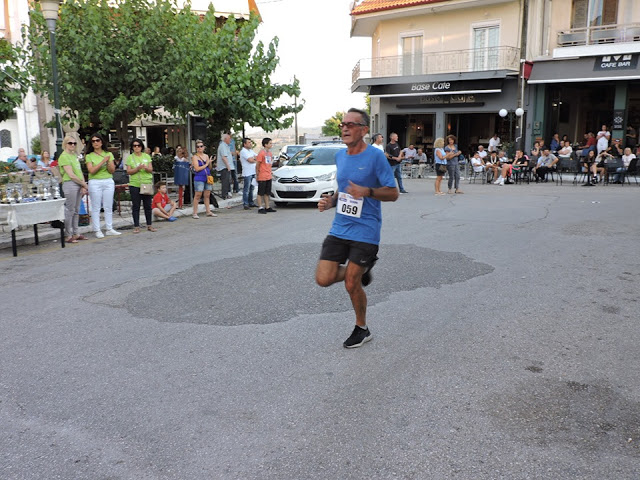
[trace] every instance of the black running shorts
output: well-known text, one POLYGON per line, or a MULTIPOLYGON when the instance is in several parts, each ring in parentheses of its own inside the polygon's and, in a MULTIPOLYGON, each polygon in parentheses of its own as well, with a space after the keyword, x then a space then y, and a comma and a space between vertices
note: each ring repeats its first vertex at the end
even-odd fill
POLYGON ((258 181, 258 190, 257 195, 261 196, 266 195, 270 195, 271 193, 272 180, 270 179, 271 180, 262 181, 258 181))
POLYGON ((372 267, 378 259, 377 254, 379 248, 378 245, 362 242, 342 239, 328 234, 323 243, 320 259, 336 262, 340 264, 345 264, 347 259, 363 267, 372 267))

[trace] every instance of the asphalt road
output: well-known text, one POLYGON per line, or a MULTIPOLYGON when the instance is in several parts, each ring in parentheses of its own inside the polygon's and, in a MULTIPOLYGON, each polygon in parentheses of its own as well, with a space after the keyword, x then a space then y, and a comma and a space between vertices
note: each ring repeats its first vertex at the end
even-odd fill
POLYGON ((305 207, 279 208, 277 214, 259 215, 236 208, 221 212, 219 217, 159 224, 159 231, 80 242, 62 250, 55 242, 20 248, 20 257, 12 258, 10 249, 0 252, 0 479, 487 479, 640 479, 639 243, 638 186, 585 188, 547 184, 524 186, 465 185, 465 195, 433 196, 433 180, 408 180, 409 194, 384 207, 382 243, 373 283, 368 288, 368 322, 375 340, 356 350, 341 347, 353 327, 354 316, 342 284, 322 290, 313 283, 314 265, 334 214, 305 207))

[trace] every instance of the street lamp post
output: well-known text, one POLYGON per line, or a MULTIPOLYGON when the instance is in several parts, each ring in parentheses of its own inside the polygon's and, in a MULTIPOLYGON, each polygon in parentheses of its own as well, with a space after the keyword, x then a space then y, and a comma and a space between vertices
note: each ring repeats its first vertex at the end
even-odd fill
POLYGON ((56 151, 59 156, 62 152, 62 130, 60 116, 61 111, 60 108, 57 64, 56 49, 56 38, 55 31, 59 8, 59 0, 41 0, 40 2, 43 14, 46 21, 49 32, 50 45, 52 62, 52 75, 54 90, 54 111, 56 122, 56 151))
MULTIPOLYGON (((513 142, 513 122, 514 116, 518 118, 519 134, 516 140, 519 144, 522 140, 522 117, 524 114, 524 110, 518 106, 514 111, 510 111, 504 108, 500 109, 498 113, 503 119, 508 116, 509 118, 509 143, 512 144, 513 142)), ((511 156, 516 152, 507 152, 511 156)), ((523 149, 523 147, 520 148, 523 149)))

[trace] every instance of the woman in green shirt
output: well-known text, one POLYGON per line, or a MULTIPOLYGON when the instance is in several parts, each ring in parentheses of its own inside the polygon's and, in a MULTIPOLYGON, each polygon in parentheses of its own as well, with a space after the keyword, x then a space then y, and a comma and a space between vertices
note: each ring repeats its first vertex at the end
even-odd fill
POLYGON ((89 173, 89 195, 91 203, 91 218, 92 230, 97 238, 103 238, 105 235, 112 236, 120 235, 120 233, 113 229, 112 220, 113 199, 115 190, 115 185, 113 179, 113 173, 116 167, 113 154, 105 150, 106 144, 104 137, 101 134, 97 133, 91 136, 91 140, 87 150, 86 161, 87 169, 89 173), (103 207, 106 227, 106 232, 103 234, 100 227, 100 212, 103 207))
POLYGON ((129 184, 129 189, 132 201, 132 214, 134 222, 134 228, 133 233, 140 233, 139 213, 141 201, 143 204, 147 228, 151 232, 157 231, 152 225, 152 203, 153 193, 147 194, 141 194, 141 185, 146 184, 151 185, 153 182, 153 174, 152 159, 148 154, 144 153, 144 145, 142 141, 136 138, 132 143, 133 152, 127 158, 125 162, 127 173, 130 177, 129 184))
POLYGON ((87 240, 86 236, 78 234, 79 208, 82 197, 87 194, 88 186, 85 180, 76 152, 76 147, 77 143, 74 137, 68 135, 63 138, 64 151, 60 156, 58 160, 58 166, 62 174, 62 180, 63 184, 62 188, 65 195, 65 230, 67 238, 66 241, 70 243, 78 243, 78 240, 87 240))

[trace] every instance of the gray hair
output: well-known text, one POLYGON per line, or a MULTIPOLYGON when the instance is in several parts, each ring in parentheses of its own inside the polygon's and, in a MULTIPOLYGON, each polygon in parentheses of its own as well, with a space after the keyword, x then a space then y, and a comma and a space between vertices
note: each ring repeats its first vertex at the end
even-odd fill
POLYGON ((356 113, 360 114, 362 118, 362 122, 366 124, 366 126, 370 126, 370 119, 368 114, 364 111, 360 109, 354 108, 350 108, 347 113, 356 113))

